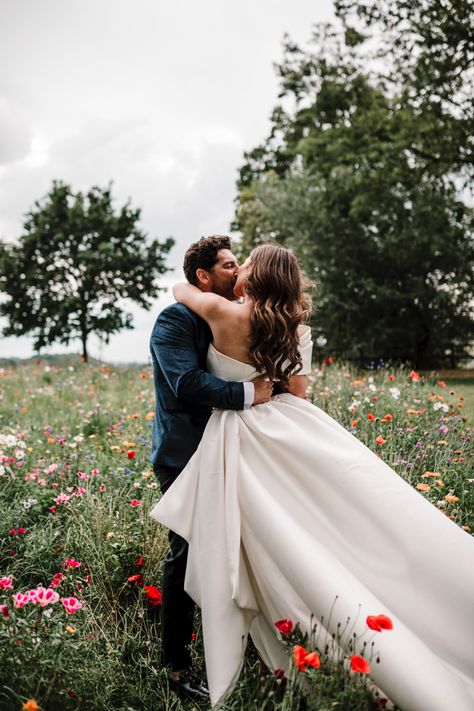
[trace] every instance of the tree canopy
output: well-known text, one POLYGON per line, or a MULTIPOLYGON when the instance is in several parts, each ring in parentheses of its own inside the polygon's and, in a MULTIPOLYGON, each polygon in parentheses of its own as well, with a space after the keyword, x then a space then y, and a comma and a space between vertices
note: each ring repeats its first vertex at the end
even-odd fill
POLYGON ((139 228, 140 210, 132 208, 128 203, 116 211, 112 203, 111 188, 92 187, 86 194, 73 192, 70 186, 57 180, 44 200, 36 202, 26 216, 22 235, 17 243, 0 242, 0 288, 8 298, 0 306, 0 314, 9 319, 3 335, 12 336, 33 335, 35 350, 56 342, 67 344, 73 339, 81 338, 83 359, 88 359, 87 343, 90 335, 95 334, 107 341, 111 335, 125 328, 132 328, 132 317, 121 304, 125 298, 149 309, 162 288, 158 285, 158 277, 166 273, 165 258, 174 243, 173 239, 147 241, 146 236, 139 228))
MULTIPOLYGON (((466 184, 472 169, 471 139, 472 111, 465 100, 470 77, 465 55, 467 49, 459 23, 433 7, 451 3, 421 2, 368 3, 351 0, 335 3, 342 22, 342 30, 326 25, 315 28, 308 50, 303 50, 285 37, 283 61, 276 67, 280 78, 280 103, 273 111, 268 139, 247 154, 241 170, 234 228, 241 232, 240 252, 243 257, 258 243, 275 240, 295 249, 309 277, 316 283, 314 329, 326 345, 321 355, 339 353, 361 360, 387 358, 408 361, 420 368, 438 365, 455 353, 462 357, 474 332, 472 323, 473 271, 472 211, 466 203, 466 184), (437 46, 438 70, 425 66, 437 46), (431 7, 433 16, 424 16, 420 5, 431 7), (378 41, 372 42, 376 26, 378 41), (434 46, 433 36, 442 38, 434 46), (411 15, 406 8, 417 6, 411 15)), ((456 3, 467 13, 467 2, 456 3)))

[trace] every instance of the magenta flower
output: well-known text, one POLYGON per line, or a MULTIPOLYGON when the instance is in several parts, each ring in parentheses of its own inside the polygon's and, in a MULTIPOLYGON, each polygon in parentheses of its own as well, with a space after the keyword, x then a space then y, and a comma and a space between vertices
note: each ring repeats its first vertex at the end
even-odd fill
POLYGON ((9 613, 8 606, 5 604, 1 604, 0 607, 0 613, 5 619, 9 619, 9 613))
POLYGON ((59 594, 54 590, 50 588, 47 589, 40 585, 36 590, 36 597, 35 602, 41 606, 41 607, 45 607, 50 604, 57 602, 59 599, 59 594))
POLYGON ((141 504, 140 500, 134 499, 131 502, 131 506, 134 507, 140 506, 141 504))
POLYGON ((68 557, 64 563, 61 565, 65 568, 78 568, 81 564, 80 562, 70 557, 68 557))
POLYGON ((69 614, 73 614, 82 608, 83 603, 74 597, 71 597, 62 599, 62 603, 64 607, 69 614))
POLYGON ((13 580, 11 576, 7 577, 0 578, 0 590, 6 590, 13 589, 13 580))

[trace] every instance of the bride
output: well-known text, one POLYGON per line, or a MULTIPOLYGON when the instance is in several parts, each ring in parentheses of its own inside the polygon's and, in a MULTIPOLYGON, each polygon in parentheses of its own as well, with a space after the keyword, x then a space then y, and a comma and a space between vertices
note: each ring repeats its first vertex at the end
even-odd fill
POLYGON ((214 410, 195 455, 151 512, 151 516, 190 542, 184 589, 201 606, 206 667, 212 705, 220 704, 233 688, 241 670, 249 633, 265 663, 272 669, 290 669, 290 659, 274 621, 288 618, 309 634, 315 619, 330 639, 348 619, 357 638, 367 639, 367 616, 389 615, 394 629, 374 635, 380 663, 370 659, 372 680, 404 711, 469 711, 474 708, 474 540, 431 504, 361 442, 320 409, 304 399, 305 375, 310 372, 312 342, 309 328, 303 325, 310 308, 296 256, 282 246, 264 245, 256 248, 238 272, 234 293, 244 301, 240 305, 186 283, 175 285, 174 297, 209 322, 214 338, 207 355, 207 369, 224 380, 249 381, 263 372, 281 384, 283 392, 267 403, 243 411, 214 410), (301 398, 283 391, 290 382, 301 382, 301 398))

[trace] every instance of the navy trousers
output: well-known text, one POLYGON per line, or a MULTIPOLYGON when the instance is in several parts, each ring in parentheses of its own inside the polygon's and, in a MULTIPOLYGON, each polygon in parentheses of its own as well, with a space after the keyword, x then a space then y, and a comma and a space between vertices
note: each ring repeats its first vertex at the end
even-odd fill
MULTIPOLYGON (((192 638, 195 604, 188 594, 184 591, 184 583, 188 551, 188 543, 176 533, 170 530, 168 535, 170 550, 164 561, 162 580, 161 637, 162 644, 161 653, 163 666, 168 666, 175 671, 179 671, 191 666, 191 658, 189 647, 192 638)), ((182 470, 155 465, 154 470, 160 481, 160 487, 163 495, 182 470)))

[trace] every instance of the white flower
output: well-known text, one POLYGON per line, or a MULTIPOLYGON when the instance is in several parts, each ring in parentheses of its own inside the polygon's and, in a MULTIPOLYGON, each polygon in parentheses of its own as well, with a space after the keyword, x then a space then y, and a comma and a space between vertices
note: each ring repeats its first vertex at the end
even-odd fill
POLYGON ((371 384, 373 383, 369 384, 369 390, 373 391, 371 392, 377 391, 377 387, 373 384, 371 384))
POLYGON ((367 382, 369 383, 373 383, 374 379, 372 376, 370 376, 367 378, 367 382))
POLYGON ((400 396, 400 392, 399 388, 395 387, 392 387, 388 389, 393 398, 397 400, 400 396))
POLYGON ((0 476, 4 475, 6 470, 5 471, 5 467, 2 465, 0 465, 0 476))
POLYGON ((438 402, 440 401, 433 403, 433 409, 436 411, 440 409, 444 412, 448 412, 449 411, 449 407, 446 403, 438 402))
POLYGON ((28 509, 38 503, 37 499, 31 498, 29 498, 22 502, 25 509, 28 509))

